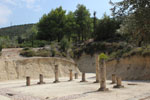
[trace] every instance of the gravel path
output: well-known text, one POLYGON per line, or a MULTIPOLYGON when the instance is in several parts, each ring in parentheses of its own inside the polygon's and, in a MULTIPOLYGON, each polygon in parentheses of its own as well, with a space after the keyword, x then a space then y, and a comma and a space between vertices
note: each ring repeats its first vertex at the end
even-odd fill
POLYGON ((48 97, 44 99, 43 99, 39 97, 35 97, 28 94, 24 94, 17 92, 11 91, 10 89, 4 88, 5 89, 0 89, 0 95, 10 98, 13 100, 71 100, 80 98, 85 96, 85 94, 78 94, 70 95, 62 97, 56 98, 58 97, 50 99, 49 97, 48 97))
POLYGON ((85 96, 85 94, 73 94, 75 95, 71 95, 58 98, 48 99, 49 100, 71 100, 80 98, 85 96))
POLYGON ((2 89, 0 89, 0 95, 5 96, 12 99, 13 100, 45 100, 43 99, 42 99, 38 97, 34 97, 30 95, 26 94, 24 94, 17 92, 12 91, 6 88, 2 89))
POLYGON ((126 100, 150 100, 150 93, 146 93, 138 96, 136 96, 132 98, 126 100))

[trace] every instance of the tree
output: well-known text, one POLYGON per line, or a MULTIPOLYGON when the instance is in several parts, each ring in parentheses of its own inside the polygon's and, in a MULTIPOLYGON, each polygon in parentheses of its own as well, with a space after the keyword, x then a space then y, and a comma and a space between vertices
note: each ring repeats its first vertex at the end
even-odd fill
POLYGON ((131 37, 132 35, 132 39, 136 40, 138 46, 141 46, 142 42, 146 42, 145 43, 149 42, 150 34, 150 19, 149 21, 150 15, 150 1, 148 0, 124 0, 119 2, 113 3, 111 1, 111 3, 113 6, 112 10, 113 14, 113 16, 118 18, 123 16, 125 18, 123 24, 122 23, 120 30, 118 31, 124 34, 130 34, 131 37))
POLYGON ((60 45, 60 46, 63 52, 68 52, 66 51, 70 48, 71 44, 65 37, 61 40, 60 45))
POLYGON ((66 18, 65 30, 65 34, 69 41, 70 41, 71 36, 73 36, 76 32, 76 26, 77 28, 76 24, 75 17, 74 13, 70 11, 67 15, 66 18))
POLYGON ((87 8, 83 5, 79 5, 81 4, 77 5, 77 10, 75 12, 75 17, 77 26, 78 36, 78 38, 79 42, 82 38, 82 42, 84 40, 86 40, 87 36, 91 33, 92 27, 92 19, 90 18, 90 14, 88 9, 85 9, 87 8))
POLYGON ((66 14, 65 16, 66 11, 61 8, 63 7, 58 7, 60 8, 56 8, 56 9, 51 11, 51 12, 46 15, 47 14, 43 15, 43 16, 40 20, 38 24, 38 32, 39 30, 38 35, 38 37, 39 39, 50 40, 50 41, 55 40, 57 39, 59 43, 62 38, 63 38, 64 34, 64 29, 66 21, 66 14))
POLYGON ((112 38, 116 36, 116 31, 119 27, 120 23, 116 20, 117 19, 111 18, 105 14, 104 14, 103 18, 99 20, 98 26, 96 28, 96 32, 95 39, 101 41, 102 40, 106 40, 112 38))
MULTIPOLYGON (((27 36, 25 37, 29 40, 27 41, 31 41, 32 48, 34 45, 34 40, 36 39, 38 31, 37 26, 38 25, 33 25, 31 29, 28 30, 26 34, 27 36)), ((18 37, 18 40, 20 40, 19 38, 21 37, 18 37)), ((23 41, 23 40, 22 39, 22 41, 23 41)), ((18 42, 19 42, 20 41, 18 41, 18 42)))

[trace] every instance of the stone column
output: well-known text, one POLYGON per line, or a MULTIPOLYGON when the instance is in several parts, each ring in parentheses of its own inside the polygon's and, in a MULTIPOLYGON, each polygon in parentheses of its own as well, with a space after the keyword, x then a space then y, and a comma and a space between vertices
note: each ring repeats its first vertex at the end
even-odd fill
POLYGON ((99 56, 97 54, 96 59, 96 81, 93 83, 99 83, 100 76, 99 75, 99 56))
POLYGON ((85 72, 82 72, 82 80, 79 82, 87 82, 85 78, 85 72))
POLYGON ((106 88, 106 67, 105 60, 103 59, 99 62, 101 63, 100 68, 100 87, 99 91, 108 91, 108 88, 106 88))
POLYGON ((75 79, 78 79, 78 73, 75 73, 75 79))
POLYGON ((123 88, 125 86, 122 85, 122 81, 121 77, 117 77, 117 85, 114 86, 114 88, 123 88))
POLYGON ((59 71, 58 66, 59 65, 55 65, 55 79, 54 83, 58 83, 59 81, 58 74, 58 69, 59 71))
POLYGON ((72 70, 68 70, 70 71, 70 80, 68 81, 72 81, 73 79, 72 70))
POLYGON ((45 84, 45 82, 43 80, 43 75, 41 73, 39 76, 39 80, 38 84, 45 84))
POLYGON ((30 77, 28 75, 26 78, 26 86, 30 86, 30 77))
POLYGON ((110 84, 115 84, 116 82, 116 75, 114 74, 112 74, 112 83, 110 84))

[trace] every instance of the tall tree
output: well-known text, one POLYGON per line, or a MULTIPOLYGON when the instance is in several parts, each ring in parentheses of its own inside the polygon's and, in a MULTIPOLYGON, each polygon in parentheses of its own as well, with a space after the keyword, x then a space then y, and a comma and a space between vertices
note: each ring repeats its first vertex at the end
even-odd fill
POLYGON ((61 8, 63 7, 58 7, 60 8, 56 8, 56 9, 51 11, 51 12, 46 15, 43 16, 40 20, 38 24, 39 33, 38 34, 40 39, 50 40, 53 41, 51 40, 55 40, 57 39, 59 43, 62 38, 63 38, 64 34, 64 29, 66 21, 66 11, 61 8))
POLYGON ((87 33, 88 35, 90 30, 91 32, 92 26, 92 22, 90 17, 90 13, 88 9, 83 5, 78 4, 77 6, 77 10, 75 11, 75 15, 77 27, 78 33, 78 40, 80 41, 82 38, 82 41, 86 39, 87 37, 87 33))
POLYGON ((99 20, 98 24, 96 28, 96 35, 95 36, 96 40, 102 41, 103 40, 113 39, 116 35, 117 34, 115 34, 117 29, 119 29, 120 21, 119 23, 116 19, 112 18, 111 18, 105 14, 104 14, 103 18, 99 20))
POLYGON ((113 6, 112 10, 114 17, 120 17, 120 16, 125 18, 123 24, 121 26, 120 32, 124 34, 131 34, 132 38, 137 41, 137 45, 140 46, 141 46, 142 42, 150 42, 149 40, 150 38, 150 1, 148 0, 124 0, 119 2, 113 3, 111 1, 111 3, 113 6))
POLYGON ((65 34, 69 41, 70 41, 70 39, 74 34, 75 36, 76 30, 76 24, 75 17, 74 13, 70 11, 67 15, 66 18, 65 30, 65 34))

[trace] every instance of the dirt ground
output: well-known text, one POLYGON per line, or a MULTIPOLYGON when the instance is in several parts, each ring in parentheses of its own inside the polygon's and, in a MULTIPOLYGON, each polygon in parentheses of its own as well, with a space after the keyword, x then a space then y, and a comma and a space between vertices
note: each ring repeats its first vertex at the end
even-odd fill
POLYGON ((31 80, 31 86, 27 87, 24 85, 26 84, 25 80, 11 81, 0 82, 0 100, 150 100, 150 83, 148 82, 137 82, 123 81, 123 86, 124 84, 125 88, 118 89, 114 89, 113 86, 114 86, 108 79, 107 84, 108 89, 109 87, 109 91, 107 92, 99 92, 97 91, 100 86, 100 84, 98 83, 92 83, 95 81, 94 74, 87 74, 86 76, 88 82, 84 82, 82 83, 80 82, 81 78, 77 79, 70 82, 67 80, 69 79, 68 77, 60 78, 60 81, 62 82, 54 84, 53 81, 55 79, 45 79, 46 84, 41 85, 37 85, 38 80, 31 80))

